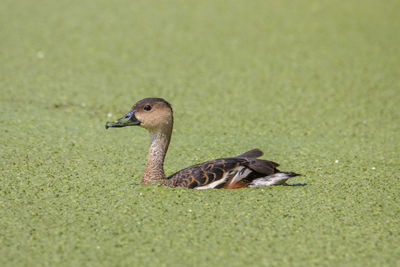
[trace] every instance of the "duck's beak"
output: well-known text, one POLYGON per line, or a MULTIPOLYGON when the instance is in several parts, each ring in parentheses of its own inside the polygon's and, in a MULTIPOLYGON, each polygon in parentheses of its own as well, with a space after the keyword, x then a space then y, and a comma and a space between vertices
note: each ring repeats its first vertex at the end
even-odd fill
POLYGON ((120 127, 133 126, 140 125, 140 123, 135 116, 135 110, 132 110, 126 114, 115 122, 107 122, 105 126, 106 130, 107 129, 110 127, 120 127))

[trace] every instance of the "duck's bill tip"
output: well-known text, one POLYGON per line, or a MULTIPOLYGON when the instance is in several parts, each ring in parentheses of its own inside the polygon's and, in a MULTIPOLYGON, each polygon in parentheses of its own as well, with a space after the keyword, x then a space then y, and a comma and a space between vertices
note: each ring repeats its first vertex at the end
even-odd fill
POLYGON ((112 128, 119 128, 129 126, 135 126, 140 125, 140 122, 138 121, 118 121, 116 122, 107 122, 105 125, 105 129, 112 128))
POLYGON ((123 127, 132 125, 131 123, 116 121, 118 122, 107 122, 105 126, 106 129, 111 128, 123 127))

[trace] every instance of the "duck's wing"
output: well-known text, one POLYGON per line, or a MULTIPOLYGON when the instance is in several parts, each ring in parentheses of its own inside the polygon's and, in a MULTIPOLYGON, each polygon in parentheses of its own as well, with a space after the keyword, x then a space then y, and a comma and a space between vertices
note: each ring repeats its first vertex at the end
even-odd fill
POLYGON ((253 149, 242 154, 237 156, 237 157, 248 158, 258 158, 262 156, 263 156, 264 152, 257 148, 256 148, 254 149, 253 149))
POLYGON ((270 175, 280 171, 275 168, 279 165, 275 162, 251 158, 248 155, 252 155, 256 152, 248 153, 246 157, 243 157, 249 151, 237 157, 218 159, 194 165, 171 175, 172 176, 167 177, 166 185, 174 187, 183 187, 199 189, 220 188, 236 188, 245 187, 251 183, 256 178, 270 175))

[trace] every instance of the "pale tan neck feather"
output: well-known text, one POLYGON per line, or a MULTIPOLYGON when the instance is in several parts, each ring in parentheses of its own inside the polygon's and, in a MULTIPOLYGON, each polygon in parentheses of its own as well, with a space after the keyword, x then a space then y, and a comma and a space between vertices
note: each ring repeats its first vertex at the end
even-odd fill
POLYGON ((146 167, 142 177, 141 184, 148 184, 154 182, 161 182, 165 180, 165 175, 163 167, 164 159, 167 152, 170 140, 172 129, 172 124, 170 129, 166 129, 154 132, 150 132, 150 146, 148 154, 146 167))

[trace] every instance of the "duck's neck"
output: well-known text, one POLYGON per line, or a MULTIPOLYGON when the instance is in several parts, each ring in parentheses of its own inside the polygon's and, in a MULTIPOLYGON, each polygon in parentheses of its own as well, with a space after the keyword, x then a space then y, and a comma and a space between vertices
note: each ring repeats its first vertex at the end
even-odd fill
POLYGON ((163 131, 150 132, 150 146, 148 154, 146 167, 142 177, 141 183, 146 184, 159 182, 163 182, 165 179, 165 175, 163 167, 164 159, 167 152, 170 140, 172 129, 172 124, 171 129, 167 129, 163 131))

